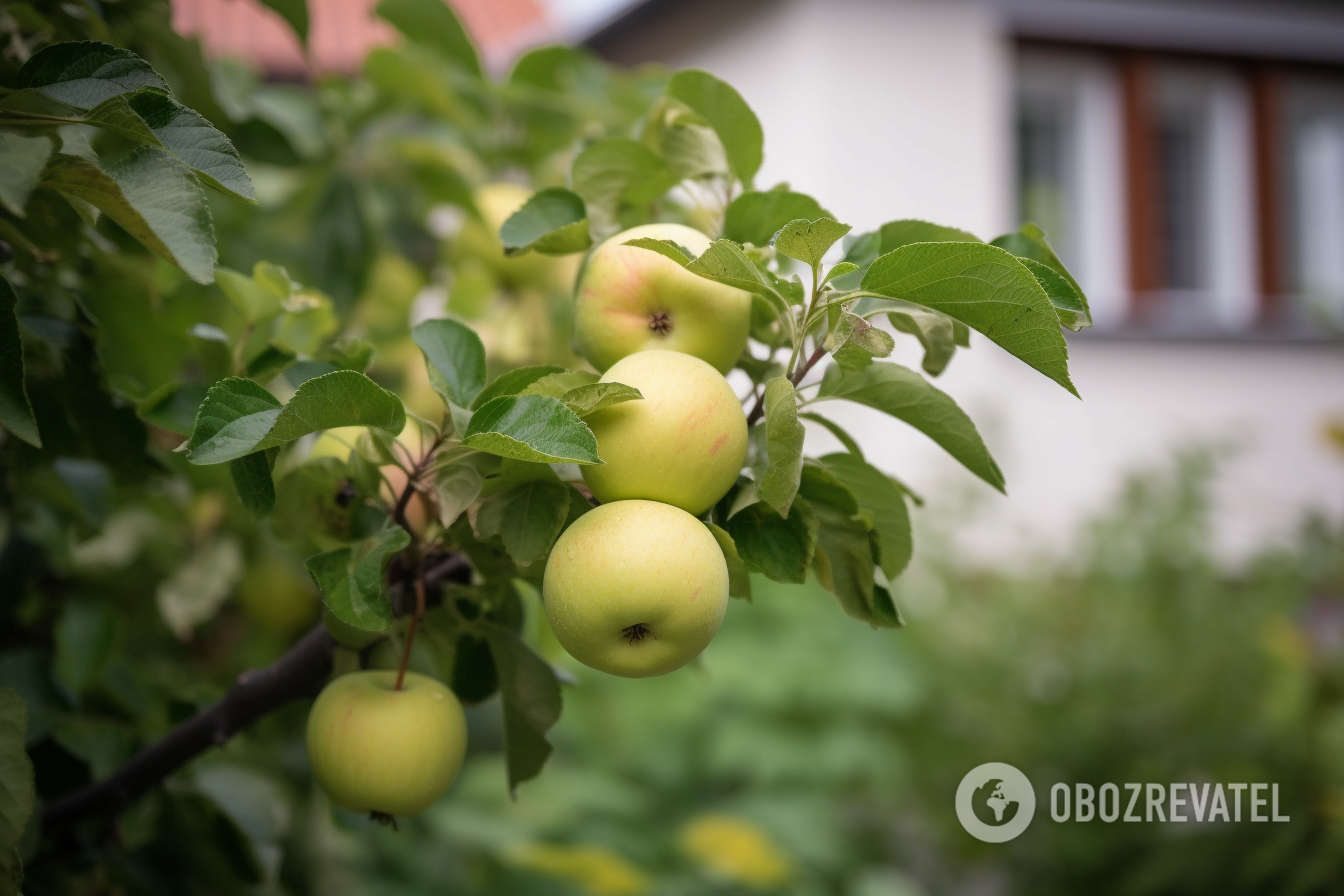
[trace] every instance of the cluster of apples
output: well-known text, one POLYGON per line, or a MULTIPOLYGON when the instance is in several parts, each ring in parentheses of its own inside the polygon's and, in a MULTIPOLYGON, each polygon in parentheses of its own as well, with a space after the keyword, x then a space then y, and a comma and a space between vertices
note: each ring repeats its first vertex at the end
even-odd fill
MULTIPOLYGON (((750 320, 750 294, 703 279, 659 254, 623 243, 641 237, 671 240, 697 255, 710 246, 708 237, 686 226, 662 224, 635 228, 610 239, 592 251, 580 275, 576 293, 576 331, 580 350, 608 381, 635 387, 644 396, 594 413, 587 418, 605 464, 583 468, 583 477, 600 505, 580 517, 556 541, 544 570, 543 595, 548 618, 561 645, 581 663, 619 676, 646 677, 673 671, 697 656, 716 634, 726 611, 729 588, 727 564, 716 538, 697 516, 710 509, 734 485, 747 451, 747 423, 739 400, 724 378, 745 348, 750 320)), ((407 671, 399 689, 395 672, 372 670, 343 675, 327 685, 311 707, 306 740, 314 777, 335 805, 385 820, 421 813, 444 793, 459 773, 466 749, 466 719, 452 690, 433 678, 407 671)))
POLYGON ((747 425, 740 401, 724 378, 745 348, 750 320, 750 294, 700 277, 660 254, 624 243, 640 237, 671 240, 698 255, 710 246, 708 237, 687 226, 657 223, 620 233, 592 251, 576 288, 575 325, 579 350, 603 375, 601 380, 636 387, 644 398, 607 407, 587 418, 605 464, 583 467, 583 477, 600 505, 581 517, 560 536, 549 557, 542 582, 546 612, 557 639, 573 657, 591 667, 620 676, 645 677, 671 672, 697 656, 717 633, 726 609, 730 579, 719 543, 697 516, 711 508, 735 483, 747 452, 747 425))

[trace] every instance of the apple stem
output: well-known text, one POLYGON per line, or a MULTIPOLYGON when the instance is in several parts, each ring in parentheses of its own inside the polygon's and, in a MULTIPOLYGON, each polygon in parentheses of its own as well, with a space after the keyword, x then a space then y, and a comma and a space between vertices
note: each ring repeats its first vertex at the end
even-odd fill
POLYGON ((406 641, 400 661, 394 690, 399 691, 403 688, 404 679, 418 626, 425 613, 426 605, 423 557, 418 565, 414 583, 416 599, 416 607, 407 630, 406 641))

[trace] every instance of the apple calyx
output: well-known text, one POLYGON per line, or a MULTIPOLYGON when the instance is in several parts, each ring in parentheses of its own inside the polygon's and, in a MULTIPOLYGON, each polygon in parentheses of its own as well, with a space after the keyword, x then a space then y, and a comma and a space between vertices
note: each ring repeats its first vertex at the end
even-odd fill
POLYGON ((644 623, 637 623, 622 629, 622 635, 626 637, 628 644, 633 645, 641 641, 646 637, 652 637, 657 640, 656 636, 652 635, 651 629, 644 623))
POLYGON ((651 317, 649 324, 649 329, 661 336, 665 336, 672 331, 672 324, 670 312, 655 312, 651 317))
POLYGON ((376 811, 370 811, 368 816, 369 820, 385 827, 391 827, 394 833, 399 833, 399 827, 395 816, 391 814, 374 810, 376 811))

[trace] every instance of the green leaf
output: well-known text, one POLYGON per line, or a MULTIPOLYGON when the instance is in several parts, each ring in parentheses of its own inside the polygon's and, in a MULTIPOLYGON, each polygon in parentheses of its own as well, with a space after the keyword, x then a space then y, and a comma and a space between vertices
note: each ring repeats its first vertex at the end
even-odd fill
POLYGON ((437 472, 433 483, 440 522, 446 530, 465 512, 481 493, 483 481, 480 471, 471 463, 464 462, 450 464, 437 472))
POLYGON ((557 462, 600 463, 595 436, 583 421, 569 408, 557 399, 541 395, 521 395, 496 398, 483 405, 473 416, 463 438, 464 444, 492 454, 520 460, 547 463, 557 462))
POLYGON ((104 169, 82 157, 56 153, 49 160, 39 185, 93 205, 107 215, 153 252, 174 264, 199 283, 211 283, 216 259, 213 226, 204 191, 190 169, 171 152, 143 144, 104 169))
POLYGON ((814 268, 820 265, 822 259, 833 244, 844 236, 852 229, 850 225, 840 223, 830 218, 823 217, 815 220, 799 219, 788 222, 775 237, 774 244, 777 251, 786 256, 803 262, 814 268))
POLYGON ((0 687, 0 888, 7 894, 17 894, 22 880, 22 867, 19 857, 19 844, 34 808, 35 788, 32 764, 25 750, 25 741, 28 724, 27 708, 16 690, 0 687))
POLYGON ((263 4, 276 12, 290 25, 302 44, 308 44, 309 16, 306 0, 260 0, 263 4))
POLYGON ((870 527, 861 514, 856 497, 833 473, 813 463, 804 468, 800 493, 810 504, 818 520, 818 541, 814 564, 818 580, 827 590, 832 592, 848 615, 875 625, 884 623, 883 614, 876 611, 874 603, 875 580, 870 527))
POLYGON ((208 185, 226 194, 251 202, 256 202, 255 190, 236 149, 228 138, 197 112, 184 106, 166 94, 153 90, 142 90, 108 102, 123 102, 147 124, 157 142, 184 162, 208 185))
POLYGON ((823 456, 820 460, 852 492, 861 508, 870 514, 874 531, 878 534, 880 550, 880 566, 889 580, 898 576, 908 564, 913 551, 911 525, 904 490, 887 476, 852 453, 836 453, 823 456))
POLYGON ((1091 326, 1090 310, 1084 292, 1049 244, 1043 230, 1029 222, 1023 224, 1019 230, 996 238, 991 244, 1002 248, 1018 257, 1037 278, 1055 306, 1062 324, 1074 331, 1091 326), (1048 268, 1056 277, 1039 270, 1040 265, 1048 268))
POLYGON ((574 159, 571 176, 572 190, 582 199, 588 215, 598 231, 608 232, 619 229, 620 211, 624 205, 646 206, 659 198, 678 183, 679 179, 662 159, 638 142, 627 138, 612 137, 597 140, 587 145, 574 159))
POLYGON ((260 386, 246 379, 230 377, 212 386, 198 412, 196 423, 186 447, 187 459, 194 464, 221 463, 285 443, 320 430, 351 426, 371 426, 396 436, 405 425, 405 411, 400 399, 359 372, 339 370, 312 378, 302 384, 284 407, 260 386))
POLYGON ((672 240, 642 237, 625 241, 623 245, 638 247, 654 251, 684 267, 695 257, 672 240))
POLYGON ((592 372, 579 370, 573 371, 568 370, 545 376, 537 380, 524 389, 520 394, 528 395, 532 394, 549 396, 553 398, 560 399, 569 392, 583 386, 597 383, 599 379, 598 375, 592 372))
POLYGON ((412 339, 424 354, 432 386, 445 402, 450 402, 462 408, 470 407, 486 384, 486 366, 485 349, 478 335, 470 327, 450 319, 434 319, 417 324, 412 330, 412 339))
POLYGON ((534 250, 542 254, 564 255, 583 251, 592 245, 586 208, 580 195, 561 188, 546 188, 535 194, 501 226, 500 233, 505 255, 512 256, 534 250))
POLYGON ((614 405, 628 401, 643 399, 642 393, 638 389, 624 384, 611 382, 597 382, 579 386, 564 393, 559 399, 581 418, 614 405))
POLYGON ((751 600, 751 584, 749 570, 739 554, 731 535, 724 529, 712 523, 706 522, 707 526, 722 550, 729 574, 729 596, 751 600))
POLYGON ((896 307, 886 306, 882 308, 892 326, 899 331, 914 335, 919 341, 924 351, 922 367, 930 376, 937 376, 946 368, 958 346, 965 343, 958 338, 959 323, 942 313, 913 303, 898 302, 896 307))
POLYGON ((504 748, 510 792, 516 792, 517 785, 538 775, 553 750, 545 735, 559 718, 561 711, 561 693, 554 671, 548 663, 529 648, 516 634, 496 623, 487 623, 480 628, 489 643, 495 665, 503 706, 504 728, 504 748))
POLYGON ((476 518, 478 534, 483 538, 498 536, 512 559, 519 564, 530 564, 547 555, 563 528, 569 513, 570 498, 569 489, 561 483, 534 478, 483 501, 476 518))
POLYGON ((763 296, 776 305, 785 305, 785 301, 773 284, 745 253, 740 245, 730 240, 722 239, 715 241, 697 258, 687 263, 687 270, 717 282, 736 287, 763 296))
POLYGON ((410 535, 403 528, 396 527, 387 529, 352 546, 316 555, 306 561, 307 567, 323 596, 324 605, 341 621, 366 631, 384 631, 392 624, 393 616, 389 600, 385 592, 384 570, 391 556, 410 546, 410 535))
POLYGON ((1079 331, 1092 325, 1089 308, 1085 297, 1072 281, 1045 264, 1030 258, 1023 257, 1018 259, 1035 277, 1054 307, 1060 324, 1075 332, 1079 331))
POLYGON ((891 335, 872 325, 864 318, 843 310, 834 335, 833 355, 840 366, 849 369, 861 369, 869 365, 875 357, 881 358, 889 356, 894 348, 894 340, 891 335))
POLYGON ((797 397, 793 384, 787 377, 778 376, 766 383, 764 396, 765 406, 763 425, 767 462, 757 477, 757 494, 760 499, 778 512, 781 517, 787 517, 797 491, 803 463, 802 452, 805 436, 805 427, 798 421, 797 397))
POLYGON ((253 324, 274 318, 282 312, 282 301, 288 298, 291 292, 288 274, 283 275, 283 289, 277 284, 278 279, 270 269, 283 273, 285 269, 276 267, 266 262, 258 262, 251 277, 224 267, 216 268, 215 275, 217 284, 243 319, 244 323, 253 324))
POLYGON ((978 331, 1020 359, 1077 395, 1067 371, 1067 349, 1053 305, 1031 272, 1007 251, 987 244, 946 242, 910 244, 877 258, 864 276, 862 289, 897 299, 901 299, 938 310, 978 331))
POLYGON ((129 50, 98 42, 89 41, 50 44, 37 52, 23 65, 18 74, 18 88, 33 89, 50 98, 83 109, 90 109, 109 97, 151 86, 168 93, 169 87, 147 62, 129 50))
POLYGON ((215 538, 199 546, 184 563, 158 585, 155 592, 156 604, 164 621, 176 637, 183 641, 190 640, 195 627, 214 618, 244 572, 243 554, 234 538, 225 536, 215 538))
POLYGON ((934 387, 920 375, 904 367, 888 362, 875 362, 866 368, 846 371, 838 366, 828 367, 823 378, 817 398, 841 398, 869 406, 904 421, 927 435, 969 470, 1000 491, 1004 490, 1003 474, 990 455, 973 423, 951 398, 934 387))
POLYGON ((276 493, 272 475, 272 463, 271 452, 257 452, 229 461, 230 475, 237 495, 247 511, 252 522, 259 522, 270 516, 276 502, 276 493))
POLYGON ((853 272, 859 269, 859 265, 846 261, 841 261, 832 266, 821 282, 825 284, 836 278, 853 272))
POLYGON ((14 132, 0 130, 0 158, 5 162, 0 168, 0 205, 19 218, 23 218, 28 197, 37 184, 54 146, 52 138, 44 134, 30 136, 14 132))
POLYGON ((762 573, 774 581, 799 584, 806 581, 807 571, 813 560, 818 534, 818 518, 806 501, 794 500, 785 519, 765 502, 752 503, 721 523, 732 539, 741 558, 751 570, 762 573))
POLYGON ((817 423, 826 429, 844 446, 846 450, 860 459, 864 456, 860 446, 848 433, 837 424, 821 415, 814 412, 799 412, 799 417, 817 423))
POLYGON ((763 133, 759 120, 738 92, 728 84, 709 73, 701 70, 689 69, 676 72, 668 81, 665 94, 683 103, 707 121, 717 134, 722 144, 731 171, 744 186, 749 186, 761 164, 763 155, 763 133))
POLYGON ((83 694, 106 673, 114 658, 117 639, 117 618, 111 606, 105 601, 78 598, 65 605, 55 628, 56 652, 53 670, 57 682, 75 694, 83 694))
POLYGON ((966 231, 917 219, 901 219, 883 224, 879 229, 880 241, 877 254, 883 255, 903 246, 919 242, 981 242, 976 236, 966 231))
POLYGON ((519 394, 539 380, 552 374, 563 373, 564 367, 545 365, 538 365, 519 368, 503 373, 483 389, 471 404, 471 409, 476 410, 491 400, 500 397, 519 394))
POLYGON ((482 67, 475 47, 451 6, 441 0, 381 0, 375 10, 378 15, 393 25, 409 40, 432 48, 465 71, 477 77, 482 77, 482 67))
POLYGON ((24 354, 17 316, 17 296, 8 280, 0 275, 0 425, 28 444, 40 448, 42 443, 26 387, 24 354))
POLYGON ((724 224, 724 237, 744 245, 749 243, 759 247, 768 246, 775 235, 789 222, 797 219, 814 220, 827 216, 827 212, 810 196, 785 190, 746 191, 730 202, 725 211, 724 224))

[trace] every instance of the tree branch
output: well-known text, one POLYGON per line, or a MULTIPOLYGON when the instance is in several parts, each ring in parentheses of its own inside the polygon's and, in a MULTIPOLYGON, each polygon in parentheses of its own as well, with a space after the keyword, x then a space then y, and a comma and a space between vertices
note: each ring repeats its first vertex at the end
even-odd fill
MULTIPOLYGON (((169 775, 200 754, 227 741, 233 735, 295 701, 315 697, 331 675, 334 640, 320 622, 293 645, 287 653, 266 668, 242 673, 224 698, 173 729, 159 741, 147 747, 106 778, 60 797, 44 806, 41 822, 46 833, 65 828, 87 817, 117 813, 169 775)), ((460 579, 470 570, 463 556, 455 551, 425 570, 425 586, 433 589, 447 581, 460 579)))
MULTIPOLYGON (((804 377, 821 359, 827 352, 819 340, 817 345, 804 364, 799 367, 789 378, 791 382, 796 388, 804 377)), ((764 390, 762 390, 747 418, 748 427, 752 426, 760 419, 764 412, 764 390)))

